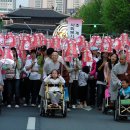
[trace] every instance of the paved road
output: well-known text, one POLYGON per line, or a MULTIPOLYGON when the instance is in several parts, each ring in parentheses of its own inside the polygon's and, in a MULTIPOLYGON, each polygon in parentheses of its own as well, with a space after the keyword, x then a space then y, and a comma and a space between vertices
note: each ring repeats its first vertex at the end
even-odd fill
POLYGON ((124 122, 117 122, 113 121, 113 117, 110 115, 104 115, 100 112, 96 110, 86 111, 87 110, 76 109, 69 112, 67 118, 56 118, 40 117, 38 108, 26 107, 22 107, 17 109, 15 108, 4 108, 1 115, 0 116, 0 130, 27 130, 27 128, 31 130, 130 130, 130 121, 124 122))

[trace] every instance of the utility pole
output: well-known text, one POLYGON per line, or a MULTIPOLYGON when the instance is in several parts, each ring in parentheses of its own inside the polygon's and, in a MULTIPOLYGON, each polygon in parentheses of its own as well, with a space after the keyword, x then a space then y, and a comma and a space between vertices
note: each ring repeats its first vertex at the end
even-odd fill
POLYGON ((25 22, 23 23, 30 29, 31 33, 32 36, 32 30, 30 26, 25 22))

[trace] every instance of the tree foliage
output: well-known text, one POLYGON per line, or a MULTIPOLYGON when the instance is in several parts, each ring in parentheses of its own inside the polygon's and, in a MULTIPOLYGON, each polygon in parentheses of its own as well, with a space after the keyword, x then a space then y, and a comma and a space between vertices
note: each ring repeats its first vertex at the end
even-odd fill
POLYGON ((102 5, 102 11, 101 9, 102 15, 102 21, 105 25, 106 31, 120 33, 124 32, 124 30, 129 30, 130 28, 130 5, 129 0, 103 0, 102 5))
POLYGON ((100 23, 101 19, 100 21, 101 17, 101 11, 100 13, 101 5, 100 1, 102 0, 94 0, 91 2, 87 3, 80 7, 80 8, 77 12, 75 16, 77 18, 82 18, 84 22, 83 23, 83 33, 87 33, 88 34, 93 33, 102 32, 102 27, 98 25, 97 25, 95 29, 94 26, 95 25, 88 25, 91 24, 100 24, 101 22, 100 23))
POLYGON ((1 18, 0 20, 0 31, 1 31, 3 26, 3 22, 1 18))
POLYGON ((129 30, 130 32, 130 0, 91 0, 91 2, 85 4, 79 8, 75 16, 73 17, 78 18, 82 18, 84 22, 83 22, 83 33, 91 34, 92 33, 99 33, 104 32, 109 33, 107 32, 113 33, 111 32, 120 33, 124 32, 124 30, 129 30), (98 26, 95 28, 94 29, 93 25, 89 26, 90 25, 84 25, 84 24, 102 24, 105 26, 98 26))

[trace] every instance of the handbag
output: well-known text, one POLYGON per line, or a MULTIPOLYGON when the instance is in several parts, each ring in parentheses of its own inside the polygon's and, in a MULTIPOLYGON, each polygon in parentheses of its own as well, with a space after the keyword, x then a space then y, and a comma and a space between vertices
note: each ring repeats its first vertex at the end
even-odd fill
POLYGON ((20 74, 20 78, 23 79, 28 77, 26 72, 23 70, 22 70, 20 74))
POLYGON ((7 69, 6 71, 5 78, 9 80, 15 79, 16 75, 16 73, 17 63, 16 66, 10 69, 7 69))
POLYGON ((6 70, 5 78, 8 79, 15 79, 16 72, 16 68, 14 69, 13 67, 12 69, 6 70))

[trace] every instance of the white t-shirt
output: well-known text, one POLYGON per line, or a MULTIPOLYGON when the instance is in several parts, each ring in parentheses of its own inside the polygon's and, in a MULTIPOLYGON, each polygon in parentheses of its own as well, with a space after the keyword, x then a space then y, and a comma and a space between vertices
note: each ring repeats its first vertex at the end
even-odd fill
POLYGON ((74 80, 78 80, 79 71, 80 70, 81 70, 82 67, 81 62, 78 58, 76 58, 71 62, 70 63, 70 67, 68 68, 70 73, 70 83, 74 82, 72 81, 74 80), (76 71, 74 70, 74 66, 78 65, 76 66, 78 66, 79 70, 76 71))
MULTIPOLYGON (((41 74, 40 74, 37 72, 31 72, 29 71, 30 74, 29 79, 32 80, 40 80, 41 78, 41 74)), ((35 61, 35 63, 32 68, 33 71, 33 69, 39 71, 40 66, 37 64, 37 59, 35 59, 34 63, 35 61)), ((31 64, 32 66, 32 59, 29 59, 26 61, 25 68, 30 66, 31 64)))
POLYGON ((82 71, 79 72, 78 81, 78 85, 81 86, 86 86, 87 84, 88 76, 89 75, 82 71))
MULTIPOLYGON (((62 56, 58 55, 58 61, 62 63, 64 66, 65 64, 65 63, 62 56)), ((52 61, 53 60, 49 57, 45 58, 45 63, 52 61)))
POLYGON ((49 92, 60 91, 59 87, 57 86, 54 85, 57 84, 62 83, 60 84, 64 85, 65 81, 63 77, 61 76, 60 76, 56 79, 51 78, 50 74, 49 76, 44 79, 44 82, 50 84, 55 84, 53 85, 55 86, 49 87, 49 92))

